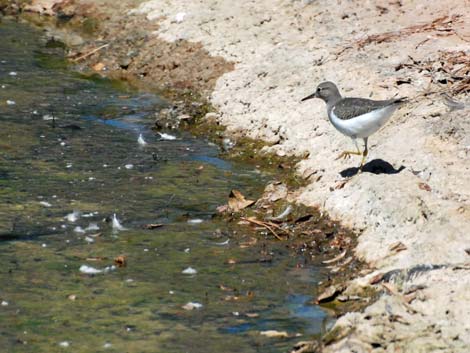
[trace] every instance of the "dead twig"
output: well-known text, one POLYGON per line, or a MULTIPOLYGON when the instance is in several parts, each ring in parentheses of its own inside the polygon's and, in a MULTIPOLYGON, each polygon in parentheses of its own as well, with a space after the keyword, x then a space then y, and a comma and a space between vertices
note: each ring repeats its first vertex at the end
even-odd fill
POLYGON ((78 57, 71 60, 73 62, 77 62, 88 57, 97 52, 109 46, 111 44, 107 43, 88 52, 78 57))
POLYGON ((260 221, 252 217, 241 217, 242 220, 261 226, 267 229, 279 240, 283 240, 283 238, 278 235, 274 230, 272 226, 272 223, 271 225, 266 222, 260 221))
POLYGON ((272 222, 266 221, 262 221, 265 223, 270 226, 279 230, 285 233, 286 233, 291 236, 294 235, 290 231, 281 227, 277 224, 272 222))
POLYGON ((460 93, 460 92, 470 90, 470 81, 469 83, 465 83, 458 85, 454 87, 433 91, 423 92, 409 98, 407 101, 417 101, 419 98, 426 97, 434 95, 443 95, 443 94, 447 95, 452 94, 454 95, 460 93))
POLYGON ((336 262, 343 258, 346 255, 347 251, 348 250, 344 250, 342 253, 335 257, 329 260, 325 260, 321 262, 324 264, 328 264, 336 262))
MULTIPOLYGON (((448 15, 434 19, 432 22, 406 27, 400 30, 370 35, 344 47, 337 51, 336 58, 337 58, 349 49, 356 48, 361 49, 370 44, 378 44, 386 42, 390 42, 401 38, 410 36, 414 34, 426 32, 438 32, 440 36, 446 36, 455 35, 466 41, 452 26, 454 23, 458 22, 461 15, 446 16, 448 15)), ((425 42, 420 42, 417 47, 423 44, 425 42)))
POLYGON ((380 43, 392 41, 396 39, 409 36, 413 34, 433 31, 444 32, 448 32, 450 36, 450 34, 455 34, 455 32, 451 25, 456 22, 462 15, 454 15, 450 16, 443 16, 436 19, 429 23, 407 27, 402 29, 398 31, 388 32, 380 34, 372 35, 368 36, 365 38, 356 42, 357 47, 362 48, 367 45, 373 43, 380 43))

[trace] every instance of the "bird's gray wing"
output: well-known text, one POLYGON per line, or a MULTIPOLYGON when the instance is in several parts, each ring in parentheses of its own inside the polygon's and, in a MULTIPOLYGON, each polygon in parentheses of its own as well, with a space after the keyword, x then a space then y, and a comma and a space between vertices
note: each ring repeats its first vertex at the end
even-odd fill
POLYGON ((394 99, 386 100, 372 100, 361 98, 343 98, 334 105, 334 114, 339 118, 343 120, 348 120, 361 115, 366 114, 374 110, 380 109, 390 105, 399 103, 404 102, 405 98, 394 99))

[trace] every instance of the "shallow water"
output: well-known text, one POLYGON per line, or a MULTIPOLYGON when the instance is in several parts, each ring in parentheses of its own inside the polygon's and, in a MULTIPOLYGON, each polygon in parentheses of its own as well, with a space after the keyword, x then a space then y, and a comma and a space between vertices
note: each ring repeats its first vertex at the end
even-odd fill
POLYGON ((318 307, 307 304, 314 294, 316 283, 324 278, 321 269, 313 266, 296 266, 304 260, 293 255, 285 244, 255 235, 213 217, 216 207, 226 202, 230 189, 236 188, 252 198, 259 196, 270 175, 253 167, 221 159, 217 147, 183 132, 170 132, 176 140, 164 140, 150 131, 154 112, 167 104, 153 95, 136 92, 122 84, 95 77, 85 78, 67 68, 60 45, 45 39, 40 32, 13 22, 0 22, 0 265, 0 348, 4 352, 285 352, 298 338, 269 338, 259 335, 264 330, 286 331, 292 336, 300 334, 307 338, 320 332, 328 315, 318 307), (105 271, 94 275, 80 273, 82 264, 105 271), (114 257, 127 256, 127 266, 113 269, 114 257), (115 213, 125 230, 113 229, 112 217, 115 213), (182 308, 190 301, 203 306, 192 311, 182 308), (147 223, 163 223, 162 227, 151 230, 142 229, 147 223), (148 143, 144 147, 136 143, 140 133, 148 143), (196 269, 196 274, 182 274, 189 267, 196 269))

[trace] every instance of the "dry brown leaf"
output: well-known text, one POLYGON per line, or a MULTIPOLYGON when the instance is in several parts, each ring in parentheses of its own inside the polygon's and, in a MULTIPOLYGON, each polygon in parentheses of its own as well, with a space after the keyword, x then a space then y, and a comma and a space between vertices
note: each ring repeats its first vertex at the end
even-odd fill
POLYGON ((263 194, 262 199, 266 200, 269 202, 275 202, 281 199, 285 199, 288 195, 288 187, 283 183, 277 181, 269 184, 266 187, 263 194))
POLYGON ((430 186, 427 183, 421 182, 419 184, 418 182, 418 187, 422 190, 430 192, 432 190, 430 186))
POLYGON ((239 191, 235 189, 232 189, 230 193, 228 203, 228 205, 231 211, 236 212, 237 212, 246 208, 254 204, 256 202, 254 201, 245 199, 244 195, 239 191))
POLYGON ((334 300, 338 295, 344 291, 345 287, 344 285, 333 285, 329 287, 326 290, 316 298, 315 303, 317 304, 334 300))
POLYGON ((124 255, 119 255, 121 256, 117 256, 114 260, 115 265, 119 267, 125 267, 127 264, 127 257, 124 255))
POLYGON ((100 62, 92 66, 92 69, 96 71, 102 71, 105 67, 106 66, 102 63, 100 62))

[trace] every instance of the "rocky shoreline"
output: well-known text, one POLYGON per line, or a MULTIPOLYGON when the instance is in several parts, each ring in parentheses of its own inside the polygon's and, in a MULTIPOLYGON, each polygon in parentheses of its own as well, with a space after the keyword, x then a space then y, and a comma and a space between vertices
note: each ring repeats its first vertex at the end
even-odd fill
MULTIPOLYGON (((374 270, 358 274, 342 294, 346 296, 360 295, 369 289, 381 292, 378 300, 361 312, 349 313, 340 318, 321 349, 326 352, 466 352, 470 344, 470 259, 470 187, 468 181, 470 165, 470 133, 468 93, 470 89, 470 17, 467 3, 460 1, 407 1, 379 2, 340 1, 333 6, 328 1, 256 1, 237 8, 229 1, 186 2, 181 0, 155 1, 86 1, 40 0, 18 5, 18 10, 33 11, 58 18, 64 31, 54 32, 72 48, 71 60, 93 70, 131 81, 135 85, 174 95, 189 105, 196 100, 210 103, 217 111, 205 116, 213 122, 226 126, 225 134, 231 138, 245 136, 266 142, 262 152, 273 153, 282 158, 302 157, 294 171, 308 183, 293 194, 296 201, 319 208, 360 233, 355 254, 374 270), (372 150, 363 173, 357 174, 357 160, 333 160, 339 152, 350 147, 350 141, 337 133, 327 120, 322 102, 299 103, 301 98, 312 92, 317 83, 325 80, 337 82, 344 95, 370 97, 378 99, 400 96, 412 97, 412 102, 396 113, 389 124, 372 138, 372 150), (70 34, 69 27, 81 29, 80 35, 70 34), (438 93, 448 94, 444 100, 438 93)), ((296 351, 315 351, 314 345, 302 344, 296 351)))

